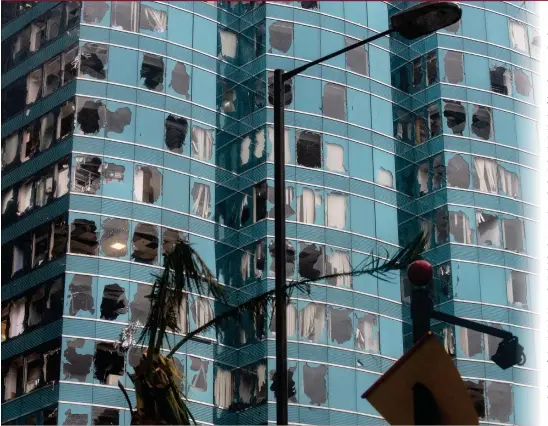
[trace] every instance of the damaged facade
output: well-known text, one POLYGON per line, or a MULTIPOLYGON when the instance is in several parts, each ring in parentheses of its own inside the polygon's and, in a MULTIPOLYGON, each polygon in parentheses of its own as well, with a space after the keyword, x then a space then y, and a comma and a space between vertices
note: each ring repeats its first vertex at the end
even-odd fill
MULTIPOLYGON (((272 287, 275 271, 274 208, 273 69, 291 69, 363 39, 365 32, 385 30, 391 13, 409 6, 403 2, 126 2, 3 3, 2 192, 2 341, 8 355, 3 361, 2 424, 130 424, 127 405, 116 384, 120 381, 133 393, 131 375, 145 350, 134 341, 128 351, 115 343, 121 331, 137 327, 131 344, 147 320, 152 280, 179 239, 191 242, 226 290, 232 305, 272 287), (36 402, 57 385, 62 402, 43 406, 36 402)), ((410 293, 405 274, 388 274, 385 280, 350 272, 367 264, 371 252, 388 257, 421 229, 429 233, 425 257, 435 264, 436 275, 431 290, 436 304, 518 334, 529 353, 538 339, 531 323, 538 310, 538 279, 531 267, 536 261, 538 144, 539 20, 535 2, 461 4, 463 20, 410 47, 391 36, 349 51, 285 82, 286 129, 283 136, 286 161, 287 280, 312 280, 331 275, 311 286, 310 296, 294 291, 287 307, 288 369, 291 424, 356 424, 378 422, 377 414, 363 399, 347 397, 367 389, 407 348, 406 306, 410 293)), ((174 365, 184 377, 178 385, 190 400, 199 424, 257 424, 272 421, 265 408, 276 399, 274 346, 276 314, 271 305, 261 306, 202 334, 177 352, 174 365)), ((434 329, 457 364, 482 419, 486 423, 526 425, 536 393, 534 356, 503 379, 488 360, 498 346, 498 340, 453 326, 434 329)), ((191 293, 184 296, 169 343, 209 321, 228 307, 208 295, 191 293)))

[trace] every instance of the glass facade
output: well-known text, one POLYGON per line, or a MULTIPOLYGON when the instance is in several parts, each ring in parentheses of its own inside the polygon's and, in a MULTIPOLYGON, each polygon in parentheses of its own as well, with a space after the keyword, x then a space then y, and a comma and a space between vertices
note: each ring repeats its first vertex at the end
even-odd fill
MULTIPOLYGON (((241 303, 274 287, 273 145, 272 74, 275 68, 288 70, 386 29, 390 15, 413 4, 406 2, 95 2, 29 2, 2 14, 2 424, 130 424, 129 410, 117 381, 126 387, 135 406, 130 374, 141 356, 139 346, 120 354, 113 345, 128 323, 145 322, 152 276, 162 270, 163 254, 178 238, 188 239, 227 289, 229 305, 241 303)), ((362 266, 372 253, 390 257, 422 229, 431 235, 425 256, 435 267, 434 296, 437 309, 513 332, 526 349, 527 363, 504 371, 489 360, 500 340, 446 324, 432 324, 470 389, 482 423, 529 425, 536 423, 537 365, 535 357, 539 295, 537 234, 539 211, 535 185, 538 178, 539 18, 535 2, 476 2, 462 3, 463 17, 460 23, 413 43, 389 36, 316 66, 287 82, 285 104, 287 279, 313 278, 362 266)), ((299 424, 384 424, 382 418, 361 395, 410 347, 409 283, 396 272, 383 280, 367 276, 338 278, 314 283, 309 296, 295 292, 287 309, 290 392, 289 422, 299 424)), ((266 305, 263 311, 241 317, 183 346, 176 356, 192 414, 203 424, 261 424, 275 421, 275 313, 266 305)), ((191 331, 227 308, 223 302, 190 293, 180 315, 181 329, 191 331)))

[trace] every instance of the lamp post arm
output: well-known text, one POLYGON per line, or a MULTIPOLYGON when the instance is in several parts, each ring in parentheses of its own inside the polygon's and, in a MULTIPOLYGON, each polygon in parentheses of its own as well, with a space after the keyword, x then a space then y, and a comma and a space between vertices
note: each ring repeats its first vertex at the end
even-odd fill
POLYGON ((482 333, 489 334, 489 335, 503 339, 509 339, 513 337, 513 334, 507 331, 499 329, 468 320, 433 310, 431 314, 432 318, 455 325, 467 328, 482 333))
POLYGON ((288 71, 283 74, 283 80, 286 81, 301 73, 307 69, 315 65, 333 58, 353 49, 361 46, 383 37, 396 31, 392 29, 389 29, 384 31, 366 39, 357 42, 323 57, 307 63, 292 70, 288 71))

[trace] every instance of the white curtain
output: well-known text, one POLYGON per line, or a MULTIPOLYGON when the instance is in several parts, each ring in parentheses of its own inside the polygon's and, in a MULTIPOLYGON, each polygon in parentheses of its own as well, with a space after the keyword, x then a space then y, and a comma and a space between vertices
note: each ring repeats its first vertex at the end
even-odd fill
POLYGON ((225 370, 218 367, 217 370, 214 388, 215 400, 216 404, 220 407, 227 408, 230 406, 233 401, 234 395, 234 381, 233 376, 231 371, 225 370))
POLYGON ((311 224, 315 223, 316 196, 313 190, 307 188, 303 188, 302 196, 298 197, 297 208, 297 219, 299 222, 311 224))
POLYGON ((53 177, 49 177, 40 179, 36 184, 35 195, 35 206, 40 207, 44 206, 48 200, 48 195, 52 193, 53 189, 53 177))
MULTIPOLYGON (((330 273, 333 274, 348 273, 352 270, 350 262, 350 257, 349 253, 341 251, 336 250, 331 252, 327 257, 327 262, 330 267, 330 273)), ((336 277, 335 286, 345 288, 350 288, 352 280, 351 281, 351 276, 347 275, 348 276, 342 276, 336 277)))
POLYGON ((42 71, 43 70, 39 69, 30 73, 27 78, 27 93, 26 104, 28 105, 36 101, 39 96, 42 83, 42 71))
POLYGON ((346 171, 344 164, 344 149, 341 145, 335 144, 326 143, 326 163, 327 169, 334 172, 338 172, 345 173, 346 171))
POLYGON ((200 183, 195 183, 193 189, 193 195, 194 199, 193 206, 193 211, 195 215, 205 218, 208 218, 210 214, 210 208, 211 196, 210 189, 209 185, 200 183))
POLYGON ((186 333, 188 330, 187 309, 187 294, 183 295, 183 299, 181 304, 179 308, 179 311, 177 319, 177 324, 179 329, 181 333, 186 333))
POLYGON ((251 139, 248 135, 242 140, 240 150, 240 155, 241 165, 246 165, 249 161, 251 155, 250 152, 251 139))
POLYGON ((347 200, 347 196, 340 194, 335 193, 331 193, 327 195, 327 226, 342 229, 345 227, 346 222, 347 200))
POLYGON ((203 161, 207 161, 211 160, 213 151, 213 137, 210 131, 208 131, 199 127, 192 127, 192 157, 203 161))
POLYGON ((221 43, 221 52, 222 56, 227 57, 234 58, 236 57, 238 40, 236 34, 232 32, 220 30, 219 31, 221 43))
MULTIPOLYGON (((296 307, 292 303, 288 303, 286 307, 287 328, 287 336, 289 337, 294 336, 296 332, 297 318, 297 311, 296 307)), ((275 316, 275 305, 272 308, 272 314, 271 319, 270 330, 275 336, 275 320, 274 322, 275 316)))
POLYGON ((519 178, 516 173, 508 171, 502 166, 498 166, 500 186, 501 191, 507 195, 515 198, 518 197, 520 188, 520 182, 519 178))
MULTIPOLYGON (((271 150, 269 156, 268 161, 274 162, 274 131, 273 127, 268 127, 268 138, 271 150)), ((285 160, 286 164, 291 163, 291 153, 289 141, 289 131, 285 130, 284 134, 285 140, 285 160)))
POLYGON ((249 252, 245 251, 242 255, 241 260, 241 264, 240 269, 242 277, 244 281, 250 278, 251 276, 251 256, 249 252))
POLYGON ((56 193, 56 197, 58 198, 68 193, 69 189, 69 168, 67 164, 60 166, 60 170, 58 171, 57 182, 56 193))
POLYGON ((261 158, 263 155, 265 149, 265 145, 266 143, 264 130, 259 130, 255 135, 255 141, 254 156, 257 158, 261 158))
MULTIPOLYGON (((425 236, 429 236, 431 235, 431 231, 433 227, 433 221, 430 219, 426 220, 421 218, 420 223, 420 227, 425 236)), ((429 237, 425 245, 425 249, 429 249, 430 247, 430 240, 429 237)), ((436 239, 437 237, 437 232, 436 234, 436 239)))
POLYGON ((266 385, 266 375, 267 369, 265 364, 259 364, 257 367, 256 371, 257 377, 257 388, 256 395, 258 399, 258 402, 261 402, 264 398, 265 397, 260 395, 262 390, 266 385))
POLYGON ((528 42, 527 31, 524 25, 518 22, 513 20, 509 20, 510 30, 510 34, 512 42, 514 48, 522 52, 528 53, 528 42))
POLYGON ((300 336, 309 340, 315 341, 319 340, 325 328, 325 306, 317 303, 311 303, 299 312, 299 324, 300 336))
POLYGON ((10 322, 9 337, 11 338, 20 335, 23 331, 23 326, 25 315, 25 307, 27 298, 23 297, 24 298, 19 299, 12 303, 9 314, 10 322))
POLYGON ((428 164, 422 164, 419 168, 417 177, 420 187, 420 189, 419 189, 421 193, 428 193, 428 189, 429 169, 428 164))
POLYGON ((55 118, 53 113, 50 113, 41 118, 41 123, 40 142, 39 146, 39 150, 43 151, 49 148, 53 140, 54 129, 55 125, 55 118))
POLYGON ((481 213, 476 213, 477 225, 481 224, 486 223, 487 219, 490 219, 489 227, 482 227, 482 231, 481 234, 478 228, 478 245, 486 244, 488 242, 495 246, 500 246, 500 233, 498 225, 498 220, 492 220, 490 218, 487 218, 481 213))
POLYGON ((260 278, 262 276, 263 270, 257 268, 257 264, 259 259, 263 259, 264 261, 265 255, 265 251, 264 244, 258 243, 255 247, 255 254, 254 270, 255 276, 256 278, 260 278))
POLYGON ((17 379, 18 363, 14 362, 10 367, 4 379, 4 400, 7 401, 12 399, 16 397, 17 387, 17 379))
POLYGON ((165 11, 157 10, 148 6, 141 5, 140 18, 141 19, 140 26, 146 29, 154 28, 154 32, 165 32, 167 28, 167 14, 165 11))
POLYGON ((391 172, 381 167, 378 171, 377 174, 376 179, 376 183, 386 187, 393 188, 393 176, 391 172))
POLYGON ((17 154, 19 142, 19 133, 14 133, 6 139, 2 155, 2 159, 3 165, 8 165, 12 163, 15 159, 17 154))
POLYGON ((192 306, 192 312, 193 318, 197 328, 202 326, 213 319, 213 311, 209 300, 201 298, 196 298, 192 306))
POLYGON ((19 247, 15 246, 13 256, 14 256, 13 263, 13 271, 12 275, 17 272, 23 268, 24 258, 24 254, 22 250, 19 247))
POLYGON ((488 159, 481 157, 474 157, 474 165, 475 171, 477 178, 477 185, 476 189, 478 189, 483 192, 487 192, 496 193, 498 189, 497 188, 497 164, 495 160, 488 159))
POLYGON ((193 376, 191 385, 197 390, 203 392, 207 390, 207 375, 206 368, 207 362, 198 361, 200 362, 200 367, 198 373, 193 376))
POLYGON ((466 244, 472 244, 472 232, 468 218, 464 213, 460 212, 449 212, 450 220, 450 229, 456 241, 466 244))
POLYGON ((135 168, 134 181, 134 193, 136 200, 137 201, 142 202, 143 200, 144 178, 144 174, 142 169, 139 165, 135 168))
POLYGON ((7 208, 9 202, 13 200, 14 196, 14 193, 13 188, 11 188, 2 195, 2 214, 4 214, 7 208))
POLYGON ((32 201, 33 183, 27 183, 22 185, 19 189, 18 212, 21 213, 25 212, 26 209, 32 207, 32 201))
POLYGON ((376 331, 376 325, 377 321, 374 315, 369 314, 365 314, 365 316, 358 320, 358 325, 356 331, 356 343, 359 349, 364 350, 369 350, 375 352, 379 352, 379 346, 378 335, 376 331))

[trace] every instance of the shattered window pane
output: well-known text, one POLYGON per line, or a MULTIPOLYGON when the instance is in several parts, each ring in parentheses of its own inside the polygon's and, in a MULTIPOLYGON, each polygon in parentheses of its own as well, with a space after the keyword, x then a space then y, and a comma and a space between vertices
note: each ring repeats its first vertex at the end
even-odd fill
POLYGON ((35 193, 34 184, 32 181, 28 181, 24 183, 19 187, 18 196, 18 214, 22 215, 33 209, 34 205, 34 195, 35 193))
POLYGON ((447 100, 443 102, 445 104, 443 114, 446 119, 447 126, 449 127, 454 134, 462 136, 464 130, 466 126, 466 110, 464 106, 460 102, 456 101, 451 101, 447 100))
MULTIPOLYGON (((346 52, 346 63, 348 67, 351 70, 357 73, 365 76, 369 75, 369 64, 368 51, 362 46, 361 46, 346 52)), ((358 41, 345 36, 345 43, 346 47, 350 45, 354 44, 358 41)), ((309 2, 312 3, 318 3, 316 2, 309 2)))
POLYGON ((132 110, 128 107, 117 108, 114 112, 108 109, 104 109, 105 115, 105 120, 104 118, 106 136, 108 136, 108 132, 112 132, 120 134, 124 132, 125 127, 131 123, 132 115, 132 110))
POLYGON ((119 258, 127 255, 127 247, 129 235, 129 221, 125 219, 111 218, 104 218, 102 226, 103 230, 101 238, 101 252, 108 257, 119 258))
POLYGON ((150 166, 145 166, 135 165, 134 190, 136 201, 153 204, 157 202, 161 194, 162 188, 162 175, 157 168, 150 166))
MULTIPOLYGON (((294 380, 295 370, 296 372, 296 367, 288 368, 287 376, 288 386, 288 394, 287 392, 289 402, 293 403, 297 403, 296 392, 296 384, 294 380)), ((271 382, 270 390, 274 393, 274 396, 276 399, 278 391, 276 381, 276 370, 271 370, 269 374, 271 382)))
POLYGON ((73 316, 77 315, 79 311, 88 312, 93 315, 95 312, 95 308, 92 283, 92 277, 87 275, 74 275, 69 286, 70 297, 69 315, 73 316))
POLYGON ((81 2, 77 1, 71 1, 66 4, 66 15, 65 20, 66 18, 65 28, 70 28, 77 24, 80 20, 81 2))
POLYGON ((524 239, 523 224, 520 220, 516 219, 503 219, 502 222, 503 235, 504 249, 519 252, 524 252, 524 239))
POLYGON ((364 351, 379 352, 379 339, 377 318, 375 315, 366 313, 362 317, 358 319, 358 323, 356 329, 356 335, 355 339, 357 348, 364 351))
POLYGON ((13 163, 13 162, 17 157, 18 150, 19 146, 19 133, 14 133, 2 141, 2 168, 3 168, 13 163))
POLYGON ((224 369, 217 365, 215 380, 214 378, 214 400, 216 405, 223 408, 228 408, 233 403, 234 395, 235 382, 235 378, 232 371, 224 369))
POLYGON ((316 1, 301 1, 301 7, 304 9, 318 9, 319 7, 318 2, 316 1))
POLYGON ((187 72, 186 65, 180 62, 176 62, 174 68, 172 72, 171 81, 170 85, 176 93, 186 97, 188 99, 190 96, 189 92, 190 88, 190 77, 187 72))
POLYGON ((526 25, 520 22, 510 19, 508 20, 509 26, 510 37, 511 43, 513 48, 519 51, 524 53, 529 54, 528 46, 529 46, 527 31, 526 25))
MULTIPOLYGON (((296 256, 295 249, 290 242, 286 241, 286 277, 289 278, 293 276, 295 271, 295 264, 296 256)), ((270 270, 271 274, 275 274, 275 242, 276 241, 272 240, 269 245, 269 252, 272 259, 272 262, 270 270)))
POLYGON ((512 95, 512 78, 510 70, 509 70, 502 66, 495 66, 490 69, 490 78, 491 90, 496 93, 499 93, 505 95, 512 95))
POLYGON ((353 311, 349 309, 330 307, 328 309, 328 325, 329 323, 328 335, 329 341, 339 343, 337 344, 342 344, 351 340, 353 335, 352 313, 353 311))
POLYGON ((320 405, 326 403, 328 395, 327 388, 327 373, 328 371, 327 366, 321 365, 317 367, 311 367, 306 362, 303 368, 303 386, 304 392, 310 399, 310 404, 315 404, 320 405))
POLYGON ((309 304, 299 312, 298 316, 299 320, 299 332, 301 338, 315 342, 319 342, 322 336, 326 326, 326 318, 325 305, 316 303, 309 303, 309 304))
MULTIPOLYGON (((85 343, 84 339, 67 340, 67 347, 64 352, 63 372, 65 380, 75 379, 80 382, 85 382, 88 375, 90 373, 93 360, 93 354, 82 354, 77 350, 84 348, 85 343)), ((79 424, 77 423, 67 423, 70 424, 79 424)))
POLYGON ((168 149, 173 152, 180 153, 185 142, 185 140, 188 130, 188 120, 182 117, 177 117, 173 115, 169 115, 165 121, 165 144, 168 149))
POLYGON ((58 56, 53 60, 48 63, 44 66, 44 88, 43 97, 47 96, 60 87, 61 77, 61 58, 58 56))
POLYGON ((342 173, 346 173, 347 171, 344 164, 344 147, 337 144, 327 143, 325 144, 326 150, 325 161, 326 169, 330 171, 342 173))
POLYGON ((522 272, 516 271, 510 271, 509 278, 507 282, 507 294, 509 303, 514 304, 519 307, 527 308, 528 304, 527 302, 528 298, 527 274, 522 272))
POLYGON ((33 157, 37 153, 40 141, 40 127, 37 122, 34 122, 24 128, 23 135, 23 139, 21 147, 21 161, 23 162, 33 157))
MULTIPOLYGON (((86 2, 82 3, 83 9, 83 22, 91 24, 99 24, 104 19, 106 14, 109 9, 109 2, 103 1, 95 1, 91 2, 86 2)), ((113 20, 115 19, 113 16, 113 20)))
POLYGON ((225 58, 236 58, 238 43, 238 36, 234 32, 228 31, 219 30, 220 41, 221 47, 221 55, 225 58))
POLYGON ((211 190, 209 185, 200 183, 194 183, 191 193, 193 200, 193 214, 197 216, 201 217, 205 219, 209 218, 211 211, 211 190))
POLYGON ((320 194, 316 194, 314 190, 307 188, 303 188, 302 195, 297 197, 297 221, 303 223, 314 224, 316 219, 316 208, 322 205, 322 198, 320 194))
POLYGON ((72 414, 72 410, 68 408, 65 412, 65 414, 66 418, 63 424, 64 425, 79 425, 83 426, 88 424, 88 419, 89 415, 87 414, 72 414))
MULTIPOLYGON (((289 302, 288 301, 286 308, 286 312, 287 336, 291 337, 295 336, 297 328, 297 309, 295 305, 289 302)), ((276 332, 276 309, 273 303, 272 310, 271 319, 269 329, 274 336, 276 332)))
POLYGON ((27 356, 25 361, 26 367, 26 379, 24 385, 24 392, 26 393, 30 392, 39 387, 41 380, 42 364, 42 360, 39 354, 32 354, 27 356))
POLYGON ((413 87, 418 87, 421 85, 422 81, 422 58, 420 57, 415 59, 414 59, 412 63, 413 76, 412 83, 413 87))
POLYGON ((228 113, 232 113, 236 111, 236 91, 234 88, 230 89, 228 89, 225 85, 225 89, 223 93, 223 96, 221 104, 221 108, 223 112, 228 113))
POLYGON ((78 108, 77 121, 80 126, 81 131, 85 134, 97 134, 104 125, 105 113, 105 108, 101 101, 94 101, 80 97, 77 104, 82 106, 78 108))
POLYGON ((80 58, 80 76, 89 77, 101 80, 106 79, 106 72, 108 57, 108 46, 103 45, 96 43, 86 43, 81 47, 80 58))
POLYGON ((483 192, 494 193, 498 193, 498 166, 496 160, 489 159, 481 157, 473 157, 474 169, 474 188, 483 192))
POLYGON ((293 35, 294 31, 293 27, 293 23, 287 22, 278 21, 273 23, 269 27, 269 36, 270 44, 271 48, 275 49, 283 53, 287 53, 291 47, 293 39, 293 35))
POLYGON ((519 69, 515 69, 514 74, 514 78, 515 82, 516 90, 520 95, 527 97, 531 96, 532 87, 531 83, 530 78, 525 72, 519 69))
POLYGON ((267 203, 268 185, 266 181, 264 181, 254 186, 254 202, 255 206, 254 211, 255 216, 254 221, 255 222, 265 219, 267 216, 267 203))
POLYGON ((426 65, 426 74, 427 86, 434 84, 438 80, 437 63, 437 51, 434 51, 427 54, 426 65))
POLYGON ((438 189, 442 187, 444 175, 444 167, 441 154, 433 158, 433 169, 432 186, 432 190, 438 189))
POLYGON ((453 51, 449 51, 445 54, 444 58, 445 78, 447 82, 452 84, 456 84, 460 83, 464 81, 464 54, 460 52, 453 51))
POLYGON ((167 31, 167 12, 165 11, 159 10, 149 6, 141 4, 140 11, 140 21, 139 25, 141 29, 151 31, 157 33, 162 33, 167 31))
POLYGON ((92 406, 92 420, 93 418, 92 425, 119 425, 120 410, 112 408, 107 408, 92 406))
POLYGON ((209 365, 209 361, 205 360, 202 360, 199 358, 191 356, 188 356, 188 358, 191 362, 190 366, 190 370, 194 373, 191 378, 191 385, 196 391, 203 392, 207 392, 207 373, 209 365))
POLYGON ((297 142, 297 163, 303 166, 313 168, 322 168, 322 140, 320 134, 307 131, 302 131, 298 133, 297 142))
POLYGON ((446 171, 446 176, 448 185, 454 187, 467 189, 470 185, 470 168, 468 162, 459 154, 458 154, 449 159, 446 171))
POLYGON ((210 300, 200 297, 196 297, 191 306, 191 310, 192 318, 195 324, 195 327, 198 328, 206 324, 212 320, 214 316, 213 311, 210 300))
POLYGON ((1 211, 2 215, 6 215, 6 217, 12 217, 15 209, 16 210, 17 209, 14 196, 14 190, 15 189, 11 188, 9 190, 4 192, 2 195, 2 209, 1 211))
POLYGON ((97 227, 94 221, 83 219, 74 219, 71 225, 70 244, 70 252, 72 253, 88 255, 98 255, 97 227))
POLYGON ((514 401, 511 383, 490 382, 487 386, 486 391, 488 414, 488 419, 503 423, 512 423, 514 407, 514 401))
MULTIPOLYGON (((23 358, 19 356, 19 358, 12 360, 7 367, 7 372, 3 378, 3 402, 8 401, 13 399, 22 394, 23 378, 23 358)), ((2 371, 6 368, 3 366, 2 371)))
POLYGON ((474 330, 463 328, 461 328, 461 343, 464 354, 468 357, 472 357, 476 355, 481 354, 483 350, 483 343, 482 334, 474 330))
POLYGON ((324 266, 325 256, 323 247, 315 244, 302 243, 299 243, 300 248, 299 253, 299 275, 305 279, 316 279, 323 275, 324 275, 324 266))
POLYGON ((158 248, 159 244, 158 229, 156 226, 147 224, 138 223, 135 228, 133 239, 133 250, 132 257, 136 262, 148 264, 156 264, 158 259, 158 248))
POLYGON ((41 124, 40 127, 40 137, 39 150, 42 152, 48 149, 51 145, 53 141, 55 133, 55 117, 53 113, 48 113, 40 119, 41 124))
POLYGON ((327 226, 340 229, 344 229, 346 225, 347 206, 348 202, 348 196, 338 193, 332 192, 327 195, 327 226))
POLYGON ((472 244, 472 231, 470 226, 470 222, 467 216, 462 212, 449 212, 450 232, 456 242, 466 244, 472 244))
POLYGON ((192 157, 204 161, 209 161, 212 159, 213 149, 213 136, 211 131, 196 126, 192 126, 192 157))
POLYGON ((418 145, 422 144, 426 141, 427 137, 427 133, 425 120, 423 117, 417 116, 415 120, 415 144, 418 145))
MULTIPOLYGON (((485 334, 484 340, 486 344, 486 350, 490 358, 495 354, 497 350, 499 345, 503 340, 501 338, 487 334, 485 334)), ((498 324, 490 324, 490 326, 499 330, 503 330, 503 328, 498 324)))
POLYGON ((440 112, 438 104, 428 106, 428 123, 429 125, 430 137, 434 137, 441 134, 442 125, 440 112))
POLYGON ((419 195, 422 196, 428 193, 429 191, 428 185, 429 179, 429 167, 428 163, 424 163, 419 166, 417 174, 417 180, 419 184, 419 195))
POLYGON ((112 7, 112 27, 115 29, 119 29, 136 32, 137 28, 139 6, 139 2, 133 1, 129 2, 120 2, 116 1, 111 3, 112 7))
POLYGON ((61 107, 58 121, 57 134, 57 139, 62 139, 72 134, 74 130, 74 122, 75 106, 73 101, 69 101, 61 107))
POLYGON ((491 138, 493 125, 492 121, 492 117, 491 108, 480 106, 474 105, 474 109, 472 119, 471 129, 474 134, 480 138, 487 140, 491 138))
POLYGON ((96 342, 96 349, 94 359, 94 376, 101 384, 117 385, 119 380, 121 379, 124 373, 125 365, 125 361, 124 354, 120 352, 110 343, 102 343, 96 342))
POLYGON ((75 161, 76 165, 74 173, 74 190, 77 192, 92 194, 96 194, 100 189, 101 181, 102 161, 99 157, 85 156, 76 156, 75 161))
POLYGON ((44 262, 49 261, 49 255, 51 232, 51 224, 47 224, 40 227, 36 229, 34 233, 33 260, 32 264, 33 268, 40 266, 44 262))
POLYGON ((63 5, 60 5, 50 11, 48 18, 47 27, 47 40, 51 40, 58 37, 60 31, 61 23, 61 17, 63 9, 63 5))
MULTIPOLYGON (((326 274, 330 275, 349 274, 352 270, 350 262, 350 253, 344 251, 329 249, 326 260, 326 274)), ((328 283, 334 286, 346 288, 352 288, 352 277, 349 275, 341 275, 328 278, 328 283)))
POLYGON ((130 322, 137 322, 142 325, 146 324, 148 314, 150 307, 150 300, 148 297, 151 292, 151 287, 147 285, 141 284, 137 284, 137 291, 134 296, 133 300, 130 304, 130 322))
POLYGON ((484 385, 484 381, 474 382, 476 381, 465 380, 464 383, 466 387, 468 394, 472 400, 475 409, 480 419, 485 419, 485 406, 484 385))
POLYGON ((377 172, 376 179, 376 183, 386 187, 393 188, 393 176, 392 172, 381 167, 380 167, 377 172))
POLYGON ((163 249, 162 253, 165 254, 169 253, 173 251, 177 243, 181 241, 188 241, 184 233, 180 231, 169 229, 163 229, 163 249))
POLYGON ((42 177, 36 181, 35 186, 35 206, 40 207, 44 206, 54 198, 54 168, 47 168, 43 173, 42 177))
POLYGON ((326 83, 324 87, 322 102, 322 109, 323 115, 329 117, 341 120, 346 120, 346 89, 344 86, 332 83, 326 83))
POLYGON ((143 85, 149 90, 162 91, 163 87, 165 69, 164 58, 160 56, 144 53, 143 60, 141 67, 140 76, 143 81, 143 85))
POLYGON ((478 212, 476 213, 477 229, 477 233, 478 245, 500 246, 500 235, 499 224, 497 216, 478 212))
POLYGON ((25 308, 27 300, 26 296, 19 299, 10 303, 9 318, 9 330, 8 337, 11 338, 15 337, 21 334, 25 331, 25 308))
POLYGON ((265 269, 266 259, 266 251, 265 247, 266 245, 264 241, 261 241, 256 244, 255 249, 255 263, 254 261, 255 277, 260 279, 263 275, 265 269))
POLYGON ((35 52, 39 50, 41 46, 43 46, 46 41, 46 20, 42 17, 41 17, 30 25, 30 51, 35 52))
POLYGON ((40 98, 41 94, 42 82, 42 72, 41 68, 40 68, 28 74, 27 79, 27 92, 26 103, 27 105, 31 104, 40 98))

